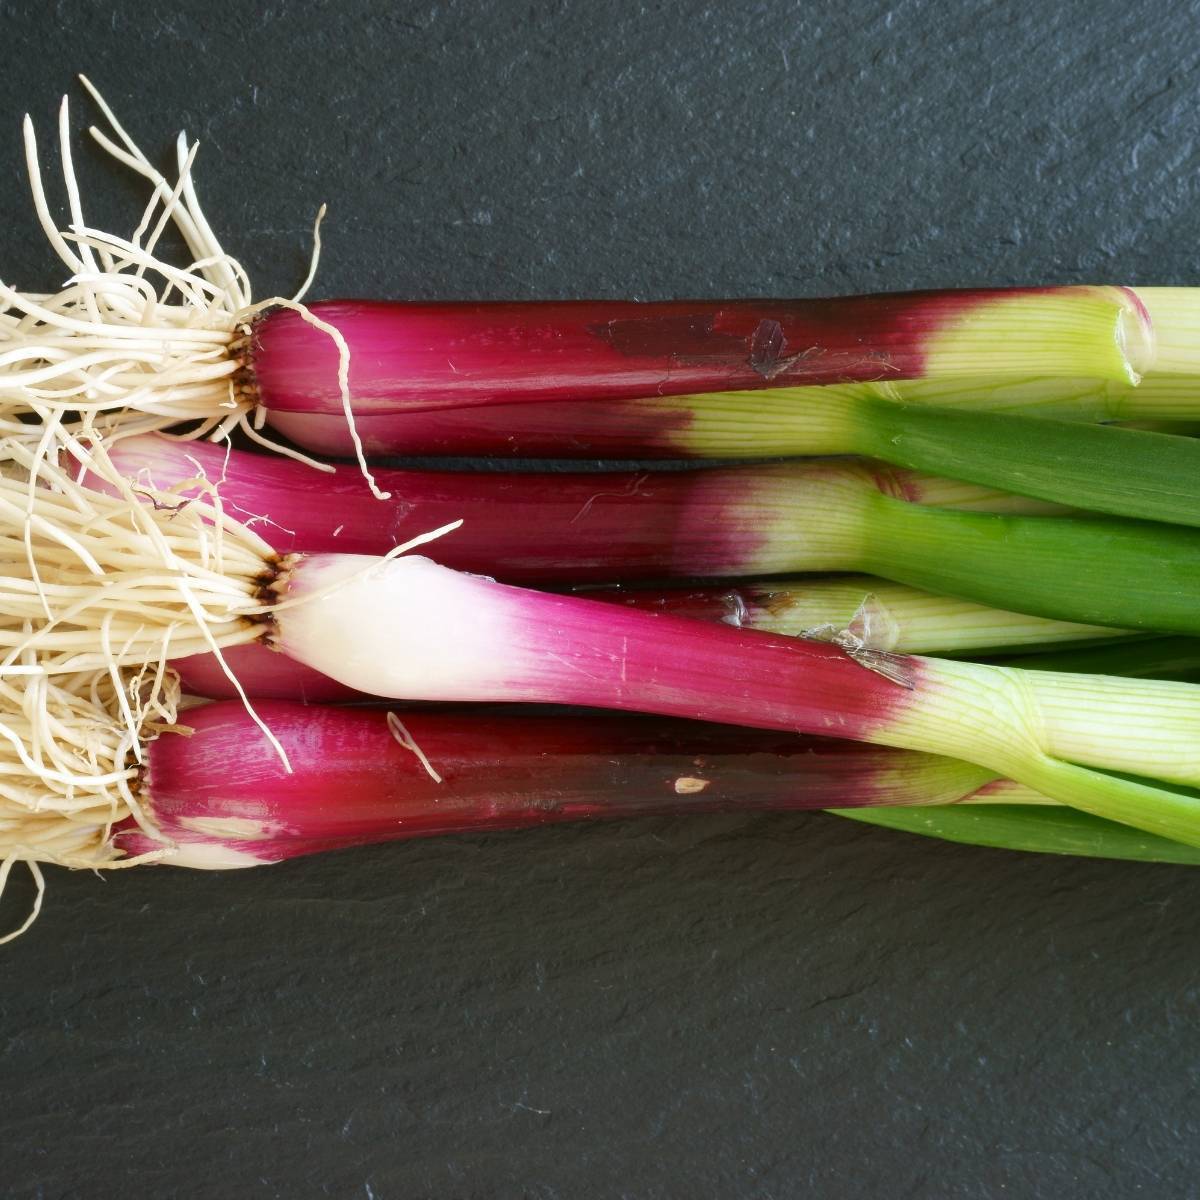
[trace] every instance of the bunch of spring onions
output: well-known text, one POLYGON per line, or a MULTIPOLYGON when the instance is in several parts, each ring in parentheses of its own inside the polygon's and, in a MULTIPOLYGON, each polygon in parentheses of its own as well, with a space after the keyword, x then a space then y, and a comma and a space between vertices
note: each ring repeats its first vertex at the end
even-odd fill
POLYGON ((72 167, 67 104, 59 125, 68 225, 55 223, 28 121, 25 142, 36 211, 68 278, 55 293, 0 287, 0 459, 0 887, 17 861, 81 867, 252 865, 369 841, 654 812, 823 808, 900 829, 985 845, 1178 863, 1200 862, 1200 528, 1200 443, 1183 432, 1200 412, 1200 293, 1106 286, 901 294, 795 301, 440 304, 252 299, 245 271, 220 248, 192 182, 196 147, 180 136, 177 180, 162 177, 93 92, 109 127, 95 139, 148 183, 148 206, 129 237, 89 227, 72 167), (395 454, 641 460, 638 470, 505 471, 393 470, 371 459, 395 454), (158 243, 172 224, 193 256, 181 267, 165 261, 158 243))

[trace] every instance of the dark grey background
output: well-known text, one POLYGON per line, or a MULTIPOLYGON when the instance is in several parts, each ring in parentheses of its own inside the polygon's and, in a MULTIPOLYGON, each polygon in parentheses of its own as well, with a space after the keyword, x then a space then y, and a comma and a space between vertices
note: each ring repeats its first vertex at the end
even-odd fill
MULTIPOLYGON (((224 876, 148 870, 108 879, 53 872, 45 914, 28 937, 0 951, 0 1191, 11 1196, 661 1197, 1169 1197, 1198 1195, 1200 1115, 1200 874, 1172 868, 1062 861, 934 844, 834 820, 732 816, 412 843, 224 876)), ((970 2, 726 3, 171 4, 0 3, 0 277, 34 291, 60 282, 32 219, 21 167, 18 117, 28 107, 48 137, 58 96, 86 69, 148 149, 164 158, 180 125, 204 141, 197 174, 210 217, 266 293, 291 290, 304 272, 315 205, 332 205, 318 292, 422 298, 813 294, 963 284, 1075 281, 1197 283, 1200 50, 1196 5, 1099 0, 1057 6, 970 2)), ((80 150, 91 219, 126 230, 143 194, 96 154, 80 150)), ((5 926, 18 921, 32 892, 18 879, 0 909, 5 926)))

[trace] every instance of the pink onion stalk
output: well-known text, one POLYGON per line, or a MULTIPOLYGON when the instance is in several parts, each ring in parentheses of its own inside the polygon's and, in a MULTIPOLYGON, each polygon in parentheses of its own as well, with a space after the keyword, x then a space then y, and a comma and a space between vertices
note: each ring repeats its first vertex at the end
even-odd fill
MULTIPOLYGON (((1121 630, 1027 616, 913 589, 869 576, 832 575, 682 587, 588 588, 575 593, 606 603, 796 637, 824 637, 902 653, 978 655, 1053 645, 1126 641, 1121 630)), ((215 700, 238 696, 234 679, 247 696, 320 702, 361 698, 360 694, 260 642, 227 648, 224 668, 210 652, 172 660, 185 692, 215 700)))
MULTIPOLYGON (((349 350, 349 388, 357 415, 514 402, 617 399, 796 385, 932 377, 972 377, 1083 374, 1129 380, 1153 362, 1152 335, 1146 310, 1131 289, 1095 287, 897 293, 814 300, 617 302, 612 301, 430 304, 330 301, 309 305, 312 316, 336 330, 349 350)), ((270 412, 341 413, 340 349, 327 333, 294 311, 279 308, 259 317, 242 352, 245 385, 270 412)))
MULTIPOLYGON (((138 793, 145 815, 179 849, 162 861, 191 868, 249 866, 351 845, 462 831, 509 830, 565 821, 725 810, 800 810, 880 804, 929 804, 967 801, 1044 801, 978 767, 933 756, 788 734, 612 714, 548 715, 538 713, 352 709, 271 702, 257 710, 289 755, 290 774, 242 705, 227 701, 189 710, 179 719, 193 731, 190 736, 163 735, 148 745, 138 793)), ((131 820, 115 832, 115 844, 131 856, 158 851, 162 845, 131 820)))
MULTIPOLYGON (((833 391, 818 385, 795 386, 778 376, 770 381, 770 395, 742 386, 691 393, 658 387, 630 398, 594 397, 581 404, 575 392, 542 401, 496 392, 477 404, 470 389, 481 385, 479 377, 470 377, 462 403, 383 408, 370 402, 370 383, 363 381, 365 396, 352 395, 356 432, 366 453, 373 455, 671 459, 757 457, 837 452, 878 453, 854 447, 855 425, 842 414, 832 421, 828 408, 883 397, 918 406, 940 405, 975 411, 1019 413, 1077 421, 1193 420, 1200 409, 1196 396, 1198 305, 1194 288, 1132 288, 1150 318, 1153 342, 1152 362, 1140 356, 1142 379, 1118 378, 1085 366, 1074 379, 1064 372, 1061 356, 1049 374, 999 372, 967 378, 955 374, 902 378, 894 374, 877 383, 848 383, 833 391), (833 443, 833 451, 813 448, 833 443)), ((358 451, 341 408, 300 408, 286 402, 271 407, 272 426, 307 448, 326 454, 350 456, 358 451)), ((293 328, 292 346, 280 339, 279 355, 299 359, 298 331, 293 328)), ((287 373, 294 378, 303 376, 299 364, 287 373)))
POLYGON ((264 705, 262 712, 291 757, 293 771, 286 774, 263 735, 238 704, 214 704, 185 713, 191 736, 164 735, 148 746, 139 788, 143 817, 173 844, 169 850, 130 818, 117 827, 113 841, 120 851, 169 865, 211 869, 266 864, 342 847, 448 833, 514 830, 564 822, 721 811, 758 812, 805 811, 836 804, 841 815, 879 813, 879 822, 965 841, 1042 851, 1191 864, 1197 861, 1196 849, 1080 814, 969 764, 933 756, 841 742, 643 717, 405 709, 402 722, 380 710, 315 708, 291 704, 264 705), (914 821, 902 822, 899 812, 913 812, 914 821))
POLYGON ((581 584, 653 579, 755 576, 812 570, 864 569, 853 532, 855 500, 866 491, 915 503, 964 509, 1029 513, 1055 511, 1054 506, 871 463, 834 461, 665 472, 496 473, 373 469, 375 480, 391 497, 379 501, 354 467, 340 467, 327 474, 290 460, 153 436, 123 438, 109 451, 114 466, 136 484, 195 497, 204 490, 194 482, 199 473, 216 486, 226 512, 257 530, 276 550, 381 554, 423 532, 462 519, 463 525, 439 541, 438 558, 444 565, 521 582, 581 584))
MULTIPOLYGON (((687 394, 657 390, 630 398, 595 398, 581 405, 572 393, 562 398, 519 402, 491 395, 483 405, 470 402, 381 412, 355 401, 357 433, 368 455, 645 459, 732 458, 851 452, 856 428, 841 409, 855 401, 888 398, 912 406, 943 406, 979 412, 1020 413, 1071 421, 1191 421, 1200 411, 1195 382, 1199 362, 1196 351, 1200 311, 1195 288, 1133 288, 1149 317, 1153 336, 1153 361, 1138 380, 1108 377, 1089 368, 1073 379, 1057 370, 1047 375, 998 373, 970 378, 938 375, 829 386, 792 386, 772 379, 770 395, 746 388, 687 394)), ((344 413, 276 409, 270 414, 273 427, 313 451, 351 457, 356 451, 344 413)))
MULTIPOLYGON (((372 419, 389 413, 570 399, 573 403, 858 381, 1092 378, 1128 387, 1148 371, 1196 372, 1192 347, 1176 355, 1169 310, 1164 327, 1132 288, 1097 286, 968 290, 797 300, 608 301, 428 304, 337 301, 303 304, 312 275, 294 298, 254 299, 247 273, 222 247, 199 204, 192 174, 194 148, 182 134, 177 147, 177 178, 167 179, 131 138, 93 87, 84 81, 108 123, 90 130, 101 146, 152 186, 154 199, 133 223, 154 234, 134 241, 95 228, 85 215, 70 149, 70 124, 65 100, 59 123, 60 154, 70 222, 58 229, 46 198, 32 122, 25 121, 26 156, 37 218, 69 281, 54 295, 3 290, 0 330, 0 422, 12 429, 33 410, 64 420, 64 431, 165 428, 187 421, 201 434, 241 427, 258 438, 261 413, 372 419), (163 257, 157 234, 173 223, 188 252, 182 263, 163 257)), ((349 427, 350 447, 368 469, 349 427)))
POLYGON ((119 441, 113 466, 145 493, 173 486, 176 509, 202 491, 197 469, 214 482, 227 514, 255 526, 277 550, 384 553, 431 528, 462 522, 438 541, 437 557, 452 567, 521 582, 602 583, 690 578, 752 578, 813 571, 868 574, 996 609, 1066 622, 1187 634, 1200 633, 1200 620, 1188 592, 1200 575, 1200 533, 1171 526, 1063 515, 1063 510, 972 486, 965 487, 857 461, 839 460, 683 472, 485 476, 462 473, 398 473, 385 478, 397 491, 389 501, 376 501, 350 470, 335 474, 327 488, 323 474, 249 455, 228 457, 209 447, 207 464, 166 440, 119 441), (1162 585, 1163 562, 1173 581, 1162 585))

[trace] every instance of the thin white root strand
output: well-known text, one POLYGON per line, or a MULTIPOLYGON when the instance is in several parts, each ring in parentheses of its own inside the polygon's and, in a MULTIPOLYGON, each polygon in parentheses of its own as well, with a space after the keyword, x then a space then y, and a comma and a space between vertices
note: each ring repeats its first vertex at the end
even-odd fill
POLYGON ((438 784, 443 783, 443 777, 433 766, 426 754, 415 740, 410 732, 395 712, 389 711, 386 715, 386 719, 389 730, 396 741, 415 756, 422 767, 434 782, 438 784))

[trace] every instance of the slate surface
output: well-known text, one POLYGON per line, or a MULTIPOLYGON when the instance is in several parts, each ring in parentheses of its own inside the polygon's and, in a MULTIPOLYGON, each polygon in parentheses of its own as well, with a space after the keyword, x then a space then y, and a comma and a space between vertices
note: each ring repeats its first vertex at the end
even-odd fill
MULTIPOLYGON (((7 1196, 528 1197, 1173 1197, 1199 1194, 1200 874, 1177 869, 1051 860, 933 844, 832 819, 720 817, 415 843, 227 876, 147 871, 109 879, 53 873, 46 911, 30 936, 0 952, 0 1192, 7 1196)), ((152 4, 0 2, 2 278, 35 291, 59 282, 35 228, 21 172, 17 117, 29 107, 47 135, 74 70, 88 70, 139 137, 164 158, 178 126, 202 137, 199 183, 211 217, 266 293, 289 290, 304 273, 315 204, 331 202, 319 292, 438 298, 820 293, 962 284, 1071 281, 1196 282, 1199 48, 1196 4, 960 2, 732 3, 152 4)), ((124 229, 141 193, 92 152, 79 152, 92 220, 124 229)), ((32 892, 18 879, 0 909, 6 925, 18 919, 32 892)))

